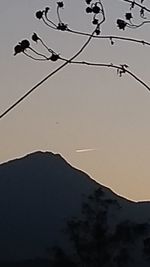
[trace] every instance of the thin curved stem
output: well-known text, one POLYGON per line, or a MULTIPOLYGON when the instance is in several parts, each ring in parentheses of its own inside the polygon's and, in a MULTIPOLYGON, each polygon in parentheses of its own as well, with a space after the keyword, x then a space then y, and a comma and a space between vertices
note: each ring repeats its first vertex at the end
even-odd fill
MULTIPOLYGON (((109 39, 124 41, 130 42, 139 43, 143 45, 147 45, 150 46, 150 42, 144 41, 146 40, 141 40, 133 38, 119 36, 113 35, 103 35, 97 36, 99 35, 94 35, 93 38, 96 39, 107 39, 111 40, 109 39)), ((66 31, 63 32, 68 32, 74 34, 84 36, 90 36, 90 33, 82 32, 76 30, 72 30, 72 29, 67 27, 66 31)), ((57 30, 59 29, 54 29, 57 30)))
POLYGON ((102 20, 99 24, 99 26, 104 23, 106 19, 105 14, 104 7, 102 3, 101 4, 101 0, 99 0, 99 3, 101 8, 102 20))
POLYGON ((31 47, 27 48, 29 49, 34 53, 40 56, 46 58, 44 59, 48 59, 45 55, 38 52, 31 47))
POLYGON ((131 76, 142 85, 149 91, 150 91, 150 86, 149 86, 137 76, 132 72, 130 71, 126 68, 124 66, 112 64, 113 63, 108 64, 104 63, 96 63, 84 61, 73 61, 69 63, 83 65, 98 67, 104 67, 113 68, 119 70, 124 72, 122 73, 126 73, 131 76))
MULTIPOLYGON (((57 28, 57 25, 52 21, 48 18, 47 14, 45 14, 45 17, 47 21, 53 25, 52 29, 53 27, 56 28, 57 28)), ((48 25, 49 25, 49 24, 48 23, 48 25)))
POLYGON ((127 26, 132 29, 135 29, 140 27, 144 25, 145 24, 149 24, 150 22, 149 20, 145 21, 144 21, 138 25, 134 24, 131 24, 127 23, 127 26))
POLYGON ((60 9, 58 5, 57 7, 57 15, 60 25, 62 23, 59 12, 59 8, 60 9))
POLYGON ((23 54, 24 52, 24 55, 34 60, 39 61, 46 61, 50 59, 48 58, 44 58, 46 59, 42 58, 36 58, 30 55, 26 52, 24 50, 23 54))
MULTIPOLYGON (((123 66, 125 65, 118 65, 110 63, 111 64, 103 63, 97 63, 85 61, 73 61, 73 60, 69 63, 73 64, 84 65, 96 67, 104 67, 113 68, 119 70, 123 73, 125 74, 126 73, 131 76, 142 85, 149 91, 150 91, 150 86, 149 86, 137 76, 132 72, 127 69, 127 68, 123 66)), ((66 61, 68 60, 62 57, 60 57, 61 60, 66 61)))
POLYGON ((48 47, 45 43, 40 37, 39 39, 42 45, 46 48, 48 52, 53 53, 55 53, 55 51, 48 47))
POLYGON ((47 22, 44 18, 43 16, 42 19, 45 25, 46 25, 51 28, 55 30, 58 29, 56 27, 52 26, 49 24, 47 22))
MULTIPOLYGON (((150 42, 143 40, 141 40, 133 38, 119 36, 113 35, 94 35, 93 38, 100 39, 111 39, 130 42, 139 43, 141 44, 150 46, 150 42)), ((74 30, 70 28, 67 26, 66 30, 62 32, 67 32, 78 35, 85 36, 90 36, 90 33, 80 31, 76 30, 74 30)), ((42 16, 42 19, 45 25, 53 29, 54 30, 58 30, 57 27, 58 26, 54 27, 53 27, 46 22, 42 16)), ((143 22, 139 25, 135 25, 135 28, 141 27, 143 24, 148 23, 150 23, 145 21, 146 22, 143 22)), ((104 19, 103 23, 105 21, 105 17, 104 15, 104 19)), ((130 26, 130 24, 127 25, 130 26)), ((125 1, 127 0, 122 0, 125 1)), ((130 2, 132 2, 131 0, 130 2)), ((133 29, 133 26, 132 27, 133 29)))
MULTIPOLYGON (((148 42, 146 41, 133 38, 119 36, 111 35, 99 35, 101 36, 94 35, 93 38, 100 39, 109 39, 109 40, 111 39, 116 40, 114 39, 119 40, 131 42, 139 43, 150 46, 150 42, 148 42)), ((74 34, 86 36, 89 36, 89 33, 81 32, 73 30, 69 28, 67 28, 67 30, 65 31, 67 31, 74 34)))
MULTIPOLYGON (((138 3, 135 1, 134 0, 134 5, 137 6, 142 9, 148 12, 150 12, 150 9, 143 5, 138 3)), ((122 1, 130 3, 132 5, 133 4, 133 0, 120 0, 122 1)))

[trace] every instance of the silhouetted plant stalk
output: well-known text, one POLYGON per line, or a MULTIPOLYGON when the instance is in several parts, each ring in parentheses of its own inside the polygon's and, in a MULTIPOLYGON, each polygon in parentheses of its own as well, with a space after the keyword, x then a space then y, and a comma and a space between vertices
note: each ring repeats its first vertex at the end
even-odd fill
MULTIPOLYGON (((92 14, 92 23, 93 25, 97 25, 96 33, 97 34, 93 36, 93 38, 102 39, 107 39, 110 41, 111 45, 115 44, 114 40, 119 40, 131 42, 139 43, 143 45, 150 45, 150 42, 133 38, 119 36, 111 35, 100 35, 101 31, 100 28, 101 24, 103 24, 106 18, 103 4, 102 4, 101 0, 97 1, 89 0, 85 0, 85 1, 87 5, 86 11, 88 14, 92 14), (99 16, 101 16, 101 21, 99 17, 99 16)), ((42 20, 46 25, 55 30, 60 30, 62 31, 85 36, 90 36, 90 34, 88 33, 75 30, 69 28, 67 24, 63 22, 61 18, 60 17, 60 9, 64 8, 64 4, 62 1, 58 2, 57 3, 57 7, 56 11, 58 19, 58 24, 57 24, 53 21, 49 19, 48 15, 51 10, 48 6, 45 9, 37 11, 35 15, 37 19, 42 20)), ((131 12, 129 12, 125 14, 126 21, 122 19, 117 19, 117 25, 119 29, 123 30, 127 27, 135 29, 140 27, 144 25, 145 24, 150 23, 150 20, 146 20, 142 21, 140 24, 136 24, 132 22, 133 16, 131 12)), ((140 13, 141 19, 145 19, 144 12, 143 10, 147 10, 146 9, 143 5, 139 4, 133 0, 132 1, 122 0, 129 3, 130 5, 130 10, 137 6, 141 8, 140 13)), ((145 0, 140 0, 142 4, 145 0)))
POLYGON ((122 77, 122 75, 126 73, 127 74, 134 78, 134 79, 142 85, 147 89, 149 90, 147 91, 150 91, 150 87, 143 81, 137 76, 132 72, 127 69, 128 67, 129 66, 125 64, 117 65, 116 65, 112 63, 108 64, 104 63, 96 63, 84 61, 79 62, 75 61, 73 61, 69 63, 84 65, 96 67, 102 67, 113 68, 117 70, 117 74, 121 77, 122 77))
MULTIPOLYGON (((57 4, 57 13, 58 21, 59 21, 58 25, 51 20, 50 20, 48 16, 48 12, 50 11, 50 8, 48 7, 41 11, 37 11, 36 16, 38 19, 42 19, 43 22, 49 27, 55 30, 60 30, 78 35, 89 36, 90 34, 85 32, 79 31, 69 28, 67 24, 63 23, 61 19, 60 20, 60 15, 59 10, 65 5, 61 4, 57 4)), ((126 27, 134 29, 141 27, 145 24, 146 24, 150 23, 149 19, 144 21, 139 24, 134 24, 131 19, 134 17, 132 15, 130 11, 130 13, 126 13, 125 16, 127 21, 120 19, 117 20, 117 24, 119 28, 124 30, 125 28, 126 27)), ((108 39, 125 41, 132 42, 136 42, 138 43, 150 45, 150 43, 146 41, 132 38, 117 36, 113 35, 109 36, 104 36, 106 35, 97 36, 101 33, 99 31, 99 34, 94 36, 93 37, 93 38, 102 39, 108 39)), ((93 24, 102 24, 105 19, 105 15, 104 8, 101 2, 102 1, 95 1, 97 2, 93 5, 98 4, 99 4, 101 8, 97 11, 95 12, 99 12, 102 16, 102 20, 100 23, 96 17, 98 13, 94 13, 92 21, 93 24)), ((134 1, 122 0, 123 1, 130 3, 130 10, 134 8, 136 6, 140 7, 140 16, 142 19, 146 19, 144 15, 144 11, 146 11, 150 12, 150 10, 134 1)), ((92 13, 93 3, 91 4, 91 2, 93 1, 86 1, 86 3, 90 4, 92 5, 91 6, 86 8, 86 12, 88 13, 92 13)), ((57 3, 61 3, 63 2, 59 2, 57 3)), ((98 5, 97 8, 99 8, 98 5)))
POLYGON ((117 24, 119 28, 125 30, 126 26, 127 27, 134 29, 141 27, 145 24, 149 24, 150 22, 150 20, 148 20, 145 14, 146 13, 150 12, 150 9, 143 5, 144 1, 145 0, 140 0, 140 3, 134 0, 121 0, 128 3, 129 3, 129 8, 130 12, 128 12, 125 15, 125 20, 121 19, 119 19, 117 20, 117 24), (139 15, 142 20, 142 22, 138 24, 133 23, 132 19, 134 18, 133 13, 131 13, 135 7, 138 7, 139 9, 139 15))
MULTIPOLYGON (((62 57, 52 49, 48 47, 46 43, 35 33, 32 36, 32 41, 40 43, 46 50, 47 55, 36 50, 31 47, 30 42, 26 39, 23 40, 16 45, 14 49, 14 55, 21 53, 30 58, 34 60, 41 61, 64 61, 64 63, 57 68, 48 75, 38 83, 0 115, 0 119, 2 118, 10 111, 20 103, 30 94, 42 84, 51 77, 67 65, 72 64, 84 65, 98 67, 113 68, 117 70, 117 73, 121 78, 123 74, 128 74, 147 89, 150 91, 150 87, 133 73, 129 69, 127 64, 122 64, 118 65, 110 63, 102 63, 82 61, 75 61, 76 58, 85 50, 89 43, 92 39, 96 38, 100 40, 104 39, 109 40, 110 44, 114 45, 116 40, 138 43, 144 45, 150 46, 150 42, 138 39, 127 37, 118 36, 112 35, 101 35, 102 31, 102 26, 106 20, 104 5, 102 0, 85 0, 86 6, 85 12, 92 17, 91 23, 94 27, 92 34, 76 30, 69 28, 68 24, 64 22, 59 12, 64 8, 64 2, 62 1, 57 2, 56 11, 58 21, 56 22, 50 19, 49 15, 51 8, 46 6, 45 9, 37 11, 35 15, 37 19, 41 20, 44 24, 53 30, 61 31, 88 37, 88 39, 78 51, 78 52, 69 59, 64 58, 62 57)), ((144 0, 139 0, 140 3, 134 0, 120 0, 129 3, 130 12, 125 13, 125 19, 117 19, 116 23, 119 30, 124 30, 128 27, 134 29, 141 27, 145 24, 150 23, 150 20, 146 19, 145 12, 150 12, 150 10, 145 6, 143 6, 144 0), (134 17, 132 11, 135 7, 139 7, 139 15, 142 21, 138 24, 133 22, 134 17)))
MULTIPOLYGON (((115 44, 114 40, 117 40, 131 42, 138 43, 143 45, 147 45, 150 46, 150 42, 149 42, 142 40, 134 38, 126 37, 119 36, 113 35, 99 35, 101 36, 94 35, 93 38, 96 39, 106 39, 110 41, 113 40, 113 43, 111 43, 112 45, 115 44)), ((67 31, 68 32, 79 35, 85 36, 89 36, 90 34, 85 32, 81 32, 73 30, 72 30, 68 28, 67 31)))
POLYGON ((150 9, 143 5, 141 4, 144 3, 144 0, 140 0, 140 3, 136 2, 138 1, 132 0, 120 0, 126 2, 130 4, 130 9, 132 9, 137 6, 138 7, 143 10, 149 12, 150 12, 150 9))
POLYGON ((111 63, 102 63, 83 61, 79 61, 69 60, 65 58, 62 57, 52 49, 48 47, 42 39, 35 33, 32 36, 32 40, 36 42, 39 41, 50 54, 50 56, 47 56, 38 52, 34 49, 30 47, 29 47, 31 51, 37 55, 41 56, 43 58, 37 58, 29 54, 25 51, 23 51, 24 55, 31 58, 31 59, 39 61, 55 61, 59 60, 64 61, 71 64, 85 65, 89 66, 98 67, 108 68, 112 68, 117 70, 117 76, 118 74, 120 78, 124 74, 128 74, 143 86, 150 91, 150 87, 143 81, 132 72, 129 70, 129 66, 126 64, 122 64, 118 65, 111 63))
MULTIPOLYGON (((34 86, 22 96, 7 109, 1 114, 0 115, 0 119, 1 119, 13 109, 18 105, 27 97, 41 85, 58 72, 66 66, 83 52, 84 50, 89 44, 92 39, 92 38, 95 33, 96 29, 94 29, 94 30, 91 35, 90 35, 86 41, 78 51, 78 52, 73 55, 70 59, 66 61, 61 65, 53 71, 50 73, 34 86)), ((30 43, 26 40, 24 40, 15 47, 17 47, 17 51, 15 49, 15 54, 19 51, 24 53, 25 55, 26 48, 27 50, 30 46, 30 43)))
MULTIPOLYGON (((128 65, 126 64, 122 64, 118 65, 111 63, 99 63, 84 61, 77 61, 69 60, 60 56, 57 54, 55 55, 58 55, 58 59, 62 60, 63 61, 71 63, 69 64, 85 65, 93 67, 99 67, 108 68, 112 68, 117 70, 117 75, 119 75, 119 77, 122 77, 123 74, 127 74, 133 78, 143 86, 149 91, 150 91, 150 87, 143 81, 141 79, 128 69, 128 65)), ((46 59, 34 58, 31 56, 25 53, 24 54, 32 59, 39 61, 51 60, 52 59, 47 57, 46 59)))

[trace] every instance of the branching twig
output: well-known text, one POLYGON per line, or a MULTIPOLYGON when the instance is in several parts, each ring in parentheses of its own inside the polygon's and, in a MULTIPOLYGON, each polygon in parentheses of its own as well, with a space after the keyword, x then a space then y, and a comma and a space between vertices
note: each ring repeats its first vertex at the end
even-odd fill
MULTIPOLYGON (((37 42, 39 40, 41 43, 51 55, 48 57, 45 55, 38 52, 30 46, 30 42, 26 39, 21 42, 15 47, 15 51, 14 55, 22 52, 26 56, 34 60, 41 61, 46 61, 50 60, 53 61, 60 60, 64 61, 63 64, 50 73, 33 87, 0 115, 0 120, 9 112, 13 109, 42 84, 62 69, 69 64, 87 65, 88 66, 99 67, 112 68, 116 69, 119 76, 121 76, 126 73, 129 75, 142 85, 150 92, 150 87, 133 73, 129 70, 126 64, 121 65, 101 63, 97 63, 84 61, 74 61, 83 51, 87 47, 89 43, 93 38, 100 39, 108 39, 113 46, 115 40, 119 40, 137 43, 150 46, 150 42, 145 41, 133 38, 111 35, 100 35, 101 31, 101 25, 105 22, 106 18, 103 4, 102 4, 101 0, 97 0, 89 6, 86 8, 87 13, 92 13, 93 20, 92 23, 96 26, 92 34, 84 32, 73 30, 68 27, 68 25, 63 23, 60 17, 59 8, 63 7, 63 1, 57 2, 57 15, 59 23, 57 25, 52 21, 48 18, 48 12, 50 8, 46 6, 45 10, 41 10, 36 12, 36 16, 38 19, 42 19, 43 23, 50 28, 54 30, 59 30, 70 33, 88 37, 87 41, 83 45, 74 56, 69 59, 62 58, 59 54, 56 54, 54 50, 48 47, 42 39, 38 37, 35 33, 32 37, 33 41, 37 42), (42 58, 37 58, 31 54, 25 51, 28 49, 34 54, 42 58)), ((145 24, 150 22, 149 20, 143 21, 139 25, 133 24, 131 20, 133 14, 129 13, 126 13, 127 17, 126 18, 129 22, 119 19, 117 21, 118 27, 124 31, 125 27, 138 28, 145 24)), ((122 1, 130 3, 131 5, 130 9, 134 8, 135 5, 141 9, 140 14, 143 19, 145 19, 144 14, 144 10, 150 13, 150 9, 142 5, 143 0, 140 4, 134 0, 122 0, 122 1)), ((92 2, 86 0, 86 2, 88 5, 92 2)))
POLYGON ((51 25, 48 23, 47 22, 43 16, 42 19, 45 25, 55 30, 58 29, 56 27, 51 25))
POLYGON ((143 5, 138 3, 138 2, 131 0, 120 0, 122 1, 130 3, 132 5, 139 7, 139 8, 144 10, 148 12, 150 12, 150 9, 143 5), (134 1, 134 5, 133 3, 134 1))
POLYGON ((119 70, 123 73, 125 74, 126 73, 132 77, 138 82, 144 86, 149 92, 150 90, 150 86, 149 86, 137 76, 132 72, 128 70, 125 66, 126 65, 117 65, 110 63, 111 64, 101 63, 96 63, 84 61, 72 61, 69 63, 75 64, 84 65, 96 67, 104 67, 113 68, 117 70, 119 70))
MULTIPOLYGON (((79 61, 69 60, 60 56, 59 55, 59 59, 66 62, 67 63, 73 64, 84 65, 96 67, 103 67, 112 68, 116 69, 118 74, 119 74, 120 78, 121 77, 123 73, 124 74, 126 73, 132 77, 138 82, 142 85, 149 91, 150 91, 150 86, 149 86, 137 76, 132 72, 127 69, 128 66, 125 64, 121 65, 117 65, 112 63, 109 64, 105 63, 99 63, 84 61, 79 61)), ((46 60, 44 59, 37 59, 32 57, 26 53, 24 51, 24 54, 32 59, 37 60, 46 60)), ((47 58, 47 60, 50 60, 50 58, 47 58)))
MULTIPOLYGON (((48 18, 48 12, 49 8, 47 8, 44 10, 39 12, 42 14, 40 18, 46 26, 47 26, 53 29, 54 30, 62 30, 62 31, 83 36, 90 36, 90 34, 85 32, 71 29, 69 26, 63 23, 60 18, 59 9, 60 8, 58 4, 57 9, 57 15, 59 22, 59 26, 58 26, 52 21, 48 18), (46 21, 45 19, 46 17, 46 21)), ((105 39, 125 41, 139 43, 144 44, 149 46, 150 44, 150 42, 144 40, 140 40, 133 38, 119 36, 111 35, 110 36, 106 35, 98 35, 100 34, 93 36, 93 38, 100 39, 105 39)), ((102 16, 102 20, 98 22, 97 26, 97 30, 99 27, 99 33, 100 31, 100 25, 103 24, 106 19, 104 8, 103 4, 102 4, 101 0, 96 1, 96 3, 100 5, 100 9, 99 14, 103 15, 102 16)), ((146 24, 150 23, 150 21, 148 20, 144 21, 138 25, 131 23, 125 22, 122 20, 121 20, 126 26, 133 29, 138 28, 146 24)), ((121 0, 127 2, 133 5, 133 3, 138 6, 143 10, 148 10, 143 5, 139 4, 133 0, 121 0)), ((99 20, 95 19, 97 14, 94 14, 94 18, 92 22, 95 20, 97 21, 99 20)), ((113 42, 110 43, 113 44, 113 42)))
POLYGON ((41 38, 39 38, 40 41, 42 45, 46 48, 48 52, 55 53, 53 49, 49 48, 41 38))
POLYGON ((88 45, 92 39, 95 33, 95 29, 93 32, 87 40, 75 55, 73 56, 68 60, 53 71, 45 77, 39 82, 34 86, 26 93, 21 97, 13 104, 1 114, 0 115, 0 119, 1 119, 13 109, 19 104, 26 98, 42 84, 57 73, 58 72, 66 66, 73 60, 81 54, 88 45))
POLYGON ((46 9, 44 13, 46 19, 49 23, 53 25, 52 29, 53 28, 57 28, 57 26, 53 21, 48 18, 48 13, 49 7, 46 12, 46 9))
MULTIPOLYGON (((143 45, 147 45, 150 46, 150 42, 143 40, 127 37, 112 35, 94 35, 93 38, 96 39, 107 39, 111 40, 109 39, 124 41, 138 43, 143 45)), ((64 33, 68 32, 74 34, 84 36, 90 36, 90 33, 74 30, 68 27, 67 28, 65 32, 64 30, 64 33)), ((57 28, 53 28, 53 29, 58 31, 58 29, 57 28)))
POLYGON ((36 58, 28 54, 28 53, 24 51, 24 53, 23 51, 24 55, 34 60, 39 61, 46 61, 50 59, 48 58, 36 58))
POLYGON ((39 56, 44 57, 47 61, 48 58, 44 55, 38 52, 34 49, 30 47, 27 49, 29 49, 33 52, 39 56))
POLYGON ((127 27, 131 28, 132 29, 140 28, 141 27, 145 24, 149 24, 150 22, 150 20, 146 20, 148 21, 144 21, 137 25, 135 24, 131 24, 127 23, 127 27))
MULTIPOLYGON (((125 37, 113 35, 99 35, 101 36, 94 35, 93 38, 98 39, 107 39, 112 40, 110 39, 117 40, 118 40, 130 42, 139 43, 143 45, 147 45, 150 46, 150 42, 149 42, 142 40, 137 39, 128 37, 125 37)), ((79 35, 87 36, 91 35, 88 33, 82 32, 70 29, 69 27, 67 30, 67 32, 68 32, 79 35)))

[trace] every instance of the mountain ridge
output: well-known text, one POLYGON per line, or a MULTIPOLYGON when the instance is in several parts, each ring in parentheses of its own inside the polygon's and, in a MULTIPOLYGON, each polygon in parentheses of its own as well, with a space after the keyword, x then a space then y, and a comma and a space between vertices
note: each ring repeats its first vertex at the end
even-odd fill
POLYGON ((105 189, 110 191, 114 194, 121 198, 131 202, 138 203, 147 202, 149 201, 137 201, 131 200, 123 196, 122 196, 115 192, 107 186, 103 185, 105 184, 100 184, 99 182, 95 180, 87 173, 81 170, 76 168, 76 167, 71 165, 67 160, 63 158, 61 154, 57 153, 55 153, 48 151, 36 151, 29 153, 23 156, 15 158, 16 159, 11 159, 5 162, 1 163, 0 162, 0 167, 5 167, 7 165, 15 163, 15 164, 20 162, 19 161, 30 159, 29 160, 35 159, 39 157, 41 161, 41 156, 44 157, 50 158, 50 157, 57 160, 59 159, 60 161, 81 173, 86 175, 89 179, 93 181, 98 185, 102 185, 105 189))

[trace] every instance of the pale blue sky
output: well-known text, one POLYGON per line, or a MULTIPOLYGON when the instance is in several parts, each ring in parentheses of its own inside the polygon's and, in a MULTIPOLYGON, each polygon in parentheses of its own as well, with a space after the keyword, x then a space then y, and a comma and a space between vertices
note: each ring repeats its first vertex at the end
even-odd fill
MULTIPOLYGON (((150 144, 149 138, 150 134, 150 93, 129 76, 118 77, 115 70, 75 66, 68 66, 43 85, 20 105, 0 121, 0 162, 4 162, 14 158, 19 157, 36 150, 46 150, 59 153, 74 166, 81 169, 103 184, 112 188, 115 192, 131 199, 140 200, 150 199, 150 176, 149 172, 150 144), (93 148, 97 150, 82 153, 76 153, 76 149, 93 148)), ((47 43, 51 47, 65 57, 69 57, 79 49, 86 39, 85 37, 76 36, 68 33, 54 32, 46 27, 35 18, 35 11, 51 5, 54 9, 56 1, 42 0, 0 0, 0 34, 1 38, 0 47, 0 71, 1 75, 0 82, 0 109, 1 113, 19 97, 61 63, 35 62, 20 55, 13 57, 13 48, 21 39, 30 38, 33 32, 37 32, 47 43)), ((109 41, 92 41, 79 59, 105 63, 113 63, 118 64, 127 63, 132 71, 149 84, 149 47, 131 43, 115 41, 115 45, 111 47, 109 41)), ((111 34, 135 37, 149 41, 150 24, 141 29, 133 31, 134 30, 119 31, 116 26, 116 18, 123 18, 125 12, 129 10, 128 5, 119 0, 105 0, 105 5, 107 20, 102 29, 102 34, 111 34)), ((72 29, 92 32, 90 18, 84 11, 86 6, 84 0, 64 0, 65 8, 62 12, 65 21, 72 29)), ((51 17, 55 18, 54 10, 51 17)))

